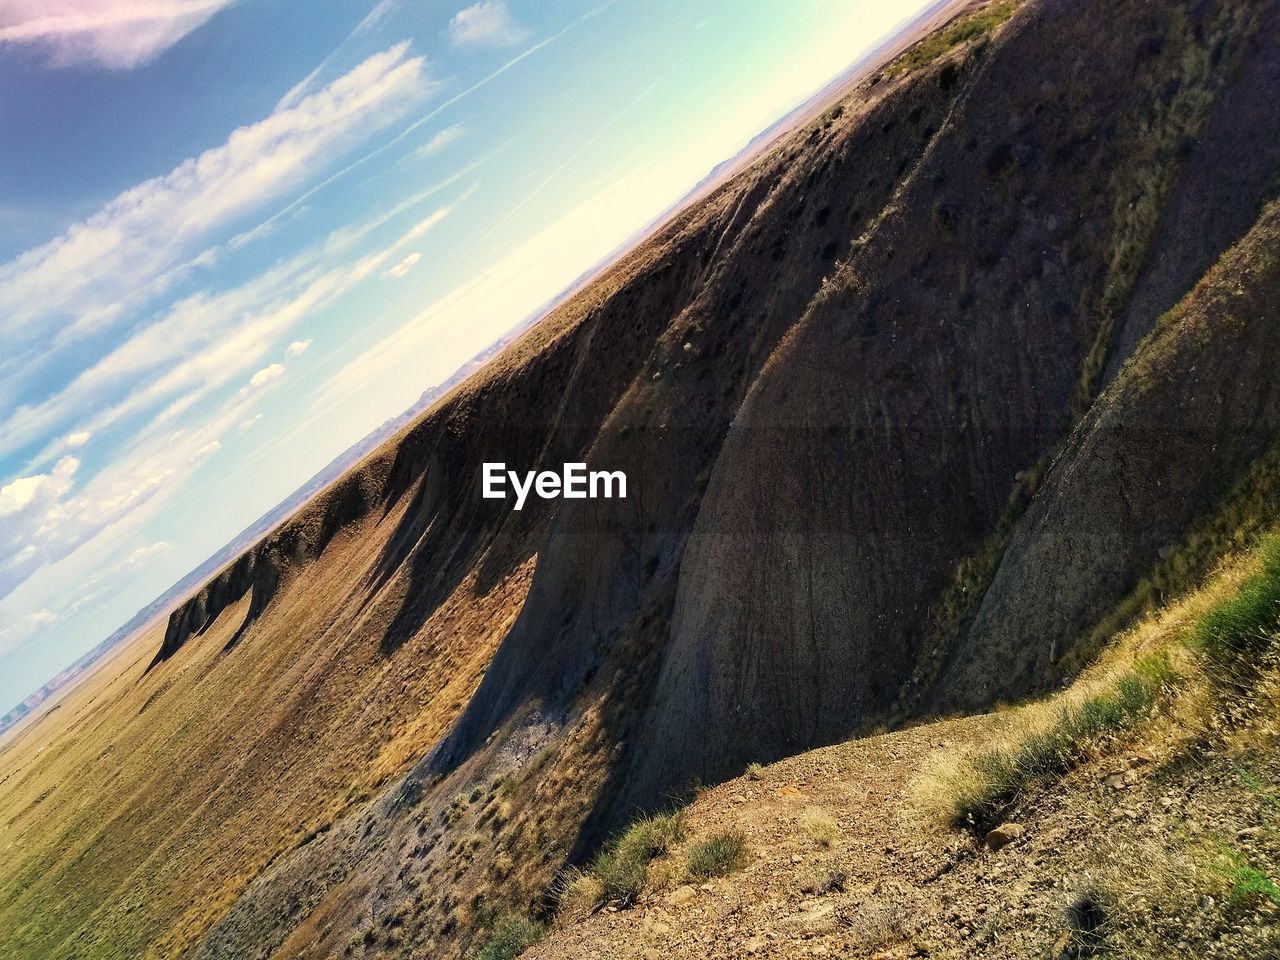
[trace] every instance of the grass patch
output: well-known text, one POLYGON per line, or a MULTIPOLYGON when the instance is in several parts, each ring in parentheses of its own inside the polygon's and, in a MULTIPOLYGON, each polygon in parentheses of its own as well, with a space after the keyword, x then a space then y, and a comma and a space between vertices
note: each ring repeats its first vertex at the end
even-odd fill
POLYGON ((1253 906, 1263 900, 1267 900, 1280 907, 1280 888, 1268 874, 1251 864, 1247 858, 1238 851, 1226 847, 1223 851, 1223 866, 1222 870, 1229 885, 1229 896, 1232 903, 1241 906, 1253 906))
POLYGON ((1018 0, 996 0, 983 8, 961 17, 946 27, 929 35, 906 52, 888 68, 889 75, 895 77, 914 71, 930 63, 960 45, 989 34, 1009 19, 1018 5, 1018 0))
POLYGON ((728 874, 740 869, 745 865, 747 858, 745 837, 739 831, 723 831, 692 845, 687 852, 686 873, 691 880, 703 880, 728 874))
POLYGON ((825 811, 816 809, 809 809, 801 816, 800 823, 806 834, 821 847, 830 848, 839 835, 839 828, 834 818, 825 811))
POLYGON ((586 901, 595 906, 610 902, 625 906, 632 904, 644 886, 649 864, 683 839, 685 828, 682 813, 676 812, 640 819, 597 855, 587 870, 574 874, 566 880, 562 901, 586 901))
POLYGON ((1222 599, 1201 616, 1191 629, 1191 642, 1204 653, 1214 668, 1213 676, 1237 686, 1254 678, 1264 656, 1274 647, 1276 633, 1280 626, 1280 538, 1271 535, 1260 544, 1258 551, 1260 569, 1242 583, 1235 594, 1222 599))
POLYGON ((539 942, 545 933, 545 926, 526 917, 516 914, 503 914, 495 923, 485 943, 476 954, 476 960, 511 960, 539 942))
POLYGON ((1029 725, 1004 744, 973 754, 940 771, 931 782, 932 802, 952 825, 969 826, 982 832, 994 826, 1023 791, 1034 784, 1049 782, 1065 774, 1088 756, 1090 747, 1102 737, 1119 733, 1145 718, 1178 677, 1167 655, 1159 652, 1136 661, 1132 669, 1092 695, 1052 706, 1046 720, 1029 725))

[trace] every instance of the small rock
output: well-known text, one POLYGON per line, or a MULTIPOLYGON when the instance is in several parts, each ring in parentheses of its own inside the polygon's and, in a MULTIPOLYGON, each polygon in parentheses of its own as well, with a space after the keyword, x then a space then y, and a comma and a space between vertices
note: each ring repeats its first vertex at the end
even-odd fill
POLYGON ((1236 834, 1237 840, 1244 842, 1251 842, 1261 837, 1263 833, 1263 829, 1257 826, 1240 829, 1236 834))
POLYGON ((686 884, 676 888, 667 897, 667 902, 672 905, 679 905, 684 904, 692 900, 696 897, 696 892, 691 885, 686 884))
POLYGON ((991 850, 996 851, 1001 849, 1021 836, 1025 830, 1021 824, 1013 823, 1005 823, 988 832, 984 840, 991 850))

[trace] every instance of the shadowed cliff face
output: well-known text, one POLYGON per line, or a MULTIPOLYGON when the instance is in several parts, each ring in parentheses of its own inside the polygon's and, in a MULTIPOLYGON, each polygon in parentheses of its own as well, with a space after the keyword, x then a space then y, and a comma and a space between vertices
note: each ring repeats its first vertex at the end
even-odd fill
MULTIPOLYGON (((360 468, 209 584, 172 617, 157 662, 183 657, 182 647, 247 595, 251 600, 225 656, 252 656, 253 628, 284 589, 323 565, 339 532, 378 517, 396 517, 372 564, 351 571, 353 602, 385 610, 378 648, 389 664, 464 582, 481 596, 537 554, 530 591, 473 693, 412 777, 425 783, 433 815, 483 776, 527 775, 560 787, 530 787, 551 830, 503 896, 530 898, 562 862, 579 858, 639 807, 652 807, 695 780, 721 780, 745 766, 841 739, 873 726, 1025 695, 1058 682, 1089 654, 1098 627, 1128 609, 1135 587, 1231 499, 1275 444, 1280 418, 1266 363, 1276 355, 1275 216, 1262 213, 1280 183, 1280 60, 1278 13, 1267 0, 1028 0, 1004 27, 904 76, 862 81, 840 105, 785 139, 709 197, 692 206, 360 468), (482 463, 499 460, 522 472, 579 460, 629 476, 626 500, 507 503, 479 499, 482 463), (552 748, 535 771, 533 744, 552 748)), ((397 881, 398 807, 384 794, 370 830, 337 830, 324 845, 280 860, 219 923, 200 956, 271 956, 291 927, 262 936, 263 917, 297 912, 331 924, 397 881)), ((1204 536, 1187 574, 1204 568, 1223 541, 1204 536)), ((474 863, 452 877, 454 886, 488 876, 474 863)))

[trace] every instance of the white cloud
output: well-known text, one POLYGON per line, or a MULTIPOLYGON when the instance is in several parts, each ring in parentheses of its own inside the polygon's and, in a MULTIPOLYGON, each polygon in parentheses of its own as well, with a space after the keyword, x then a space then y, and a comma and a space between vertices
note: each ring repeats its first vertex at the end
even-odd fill
POLYGON ((249 385, 252 388, 258 388, 280 377, 285 372, 285 368, 282 364, 274 363, 266 367, 259 370, 250 378, 249 385))
MULTIPOLYGON (((238 287, 216 293, 202 292, 177 301, 158 319, 136 333, 58 393, 37 404, 20 407, 7 418, 0 418, 0 454, 11 451, 68 421, 76 421, 82 432, 98 431, 180 393, 195 390, 176 402, 164 418, 173 417, 265 356, 283 332, 329 305, 448 215, 451 207, 441 208, 417 223, 388 249, 324 270, 325 262, 348 252, 373 230, 412 206, 403 204, 369 222, 332 233, 329 237, 238 287), (131 389, 121 400, 115 396, 126 383, 131 389)), ((36 468, 67 449, 62 440, 43 448, 30 463, 36 468)), ((434 191, 434 187, 411 198, 419 202, 434 191)))
MULTIPOLYGON (((134 536, 138 527, 149 519, 157 509, 205 459, 222 448, 217 437, 245 415, 245 404, 235 402, 206 422, 189 429, 165 430, 155 427, 141 432, 131 447, 122 449, 117 460, 105 467, 73 493, 71 481, 80 464, 72 457, 63 458, 47 476, 38 479, 34 496, 25 482, 9 494, 15 510, 0 518, 0 557, 9 556, 8 562, 0 562, 0 602, 44 567, 53 567, 112 530, 116 536, 134 536)), ((65 593, 65 581, 59 581, 61 589, 54 598, 65 593)))
POLYGON ((421 258, 421 253, 414 252, 408 255, 401 261, 382 273, 382 277, 390 279, 400 279, 404 278, 421 258))
POLYGON ((309 348, 312 343, 312 339, 307 339, 303 340, 295 340, 287 347, 286 354, 286 358, 294 358, 302 354, 309 348))
POLYGON ((261 412, 251 417, 244 420, 238 424, 238 430, 243 433, 253 428, 264 416, 261 412))
POLYGON ((461 124, 455 124, 438 132, 424 144, 408 154, 408 159, 424 159, 438 154, 465 135, 467 129, 461 124))
POLYGON ((133 187, 59 237, 0 266, 0 353, 22 360, 18 350, 36 344, 63 345, 116 320, 172 283, 170 271, 183 269, 188 257, 207 243, 209 235, 268 200, 301 186, 326 160, 400 114, 424 93, 424 60, 408 56, 404 42, 371 57, 323 89, 257 123, 234 130, 225 143, 185 161, 169 173, 133 187))
POLYGON ((517 43, 528 35, 528 31, 519 25, 512 19, 504 0, 483 0, 458 12, 450 21, 448 31, 450 41, 456 46, 508 46, 517 43))
POLYGON ((0 44, 21 44, 34 46, 47 52, 53 65, 64 66, 86 63, 114 69, 126 69, 140 65, 172 46, 230 4, 233 0, 5 0, 0 6, 0 44))
POLYGON ((122 569, 136 567, 155 557, 172 549, 171 544, 164 541, 160 541, 137 548, 128 554, 118 567, 122 569))
MULTIPOLYGON (((58 462, 50 473, 19 478, 0 488, 0 520, 40 508, 62 496, 69 490, 80 463, 75 457, 65 457, 58 462)), ((0 525, 0 534, 5 529, 0 525)))
POLYGON ((65 444, 68 449, 77 449, 85 445, 92 437, 92 433, 87 431, 77 431, 68 435, 65 439, 65 444))

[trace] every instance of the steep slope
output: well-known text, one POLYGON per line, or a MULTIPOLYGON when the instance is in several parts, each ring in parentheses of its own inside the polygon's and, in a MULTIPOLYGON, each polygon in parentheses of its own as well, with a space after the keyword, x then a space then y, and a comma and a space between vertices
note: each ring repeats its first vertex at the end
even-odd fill
POLYGON ((1226 537, 1238 537, 1271 523, 1280 509, 1280 493, 1274 489, 1276 443, 1280 436, 1280 391, 1270 373, 1280 350, 1280 208, 1272 206, 1141 346, 1072 437, 1010 543, 968 633, 959 644, 939 685, 941 704, 956 707, 993 702, 1061 674, 1060 657, 1089 634, 1153 570, 1180 562, 1195 573, 1203 573, 1226 537), (1197 521, 1204 519, 1195 541, 1178 551, 1197 521), (1043 590, 1044 571, 1052 571, 1054 591, 1043 590))
POLYGON ((0 954, 17 957, 299 957, 466 954, 503 907, 544 912, 556 877, 643 809, 761 762, 933 714, 1027 695, 1069 679, 1114 627, 1199 575, 1272 510, 1277 404, 1266 361, 1275 354, 1275 217, 1280 119, 1280 14, 1269 0, 1005 0, 982 4, 907 59, 860 79, 843 99, 681 214, 199 591, 121 669, 30 730, 3 770, 4 843, 24 853, 0 889, 0 954), (531 501, 522 512, 480 496, 482 463, 499 460, 523 472, 580 460, 628 475, 626 500, 531 501))

